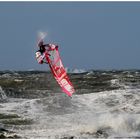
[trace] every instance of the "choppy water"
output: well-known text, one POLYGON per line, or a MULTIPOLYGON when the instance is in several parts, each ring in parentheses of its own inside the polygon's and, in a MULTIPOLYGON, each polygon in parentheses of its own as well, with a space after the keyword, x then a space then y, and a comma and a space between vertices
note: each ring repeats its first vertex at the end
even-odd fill
POLYGON ((86 138, 140 138, 140 71, 136 70, 130 71, 92 71, 81 74, 69 74, 71 80, 76 90, 76 92, 72 98, 67 97, 61 90, 52 76, 49 72, 16 72, 6 71, 0 72, 0 137, 15 138, 86 138))

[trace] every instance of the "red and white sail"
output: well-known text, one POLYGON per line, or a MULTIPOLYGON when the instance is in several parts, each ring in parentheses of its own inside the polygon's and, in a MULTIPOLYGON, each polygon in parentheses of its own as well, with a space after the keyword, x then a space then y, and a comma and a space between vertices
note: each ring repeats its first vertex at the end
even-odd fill
POLYGON ((49 50, 45 52, 45 56, 46 60, 48 63, 53 74, 53 75, 58 83, 61 87, 64 93, 65 92, 68 96, 72 96, 72 95, 75 91, 73 86, 69 79, 65 69, 62 63, 58 49, 58 47, 52 44, 51 45, 51 46, 49 50), (50 55, 47 54, 49 53, 50 55))

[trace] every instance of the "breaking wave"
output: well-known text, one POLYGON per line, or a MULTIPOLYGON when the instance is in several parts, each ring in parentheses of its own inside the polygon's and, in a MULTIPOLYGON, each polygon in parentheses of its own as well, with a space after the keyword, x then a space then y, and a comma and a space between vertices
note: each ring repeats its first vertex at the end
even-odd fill
POLYGON ((6 137, 8 137, 9 130, 12 134, 12 137, 15 138, 19 137, 24 138, 93 138, 140 138, 140 87, 139 89, 140 81, 140 71, 96 71, 84 73, 74 74, 69 74, 71 80, 77 92, 73 95, 72 99, 68 97, 63 93, 62 93, 60 88, 49 72, 41 72, 33 71, 31 72, 11 72, 1 73, 0 78, 0 107, 1 111, 0 116, 0 137, 2 133, 6 137), (1 102, 5 100, 5 102, 1 102))

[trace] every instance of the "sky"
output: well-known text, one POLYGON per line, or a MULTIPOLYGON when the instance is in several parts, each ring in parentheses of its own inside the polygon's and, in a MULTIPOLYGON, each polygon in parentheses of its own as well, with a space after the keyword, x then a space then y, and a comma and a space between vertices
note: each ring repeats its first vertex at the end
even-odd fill
POLYGON ((50 1, 42 2, 2 2, 1 0, 0 5, 0 70, 29 70, 33 69, 38 70, 44 70, 48 69, 48 65, 39 65, 35 58, 35 53, 37 49, 37 36, 40 31, 48 33, 45 39, 45 43, 51 43, 58 44, 60 53, 64 66, 69 68, 88 69, 140 69, 140 2, 97 2, 93 1, 89 2, 48 2, 50 1))

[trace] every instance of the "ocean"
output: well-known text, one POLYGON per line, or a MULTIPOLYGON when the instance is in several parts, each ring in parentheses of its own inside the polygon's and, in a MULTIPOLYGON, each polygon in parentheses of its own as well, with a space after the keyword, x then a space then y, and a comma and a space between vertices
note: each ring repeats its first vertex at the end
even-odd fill
POLYGON ((40 71, 0 71, 0 138, 25 138, 32 139, 39 138, 68 139, 107 138, 140 138, 140 70, 92 70, 82 73, 69 73, 70 80, 73 84, 76 91, 71 98, 61 91, 59 86, 50 72, 40 71))

